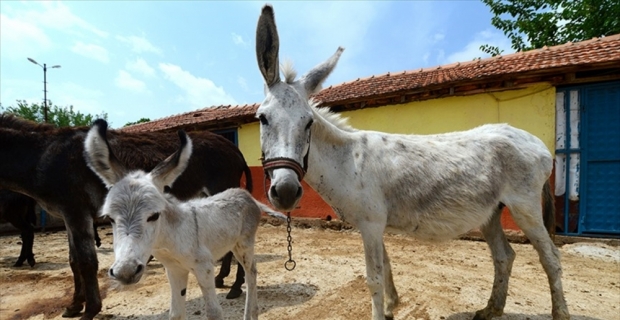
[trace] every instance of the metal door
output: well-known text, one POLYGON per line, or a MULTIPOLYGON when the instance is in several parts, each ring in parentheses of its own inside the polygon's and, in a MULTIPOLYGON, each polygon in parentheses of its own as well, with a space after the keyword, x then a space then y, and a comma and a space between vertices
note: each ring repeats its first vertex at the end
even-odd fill
POLYGON ((620 81, 580 87, 581 117, 581 172, 580 187, 582 194, 580 204, 579 233, 589 233, 620 234, 620 81))

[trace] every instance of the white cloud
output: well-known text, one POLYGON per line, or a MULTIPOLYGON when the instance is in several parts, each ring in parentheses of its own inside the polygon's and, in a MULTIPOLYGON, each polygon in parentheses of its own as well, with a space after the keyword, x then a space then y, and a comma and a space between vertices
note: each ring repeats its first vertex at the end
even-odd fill
POLYGON ((2 56, 10 58, 23 59, 29 56, 35 56, 52 47, 52 42, 38 26, 34 24, 18 19, 14 19, 9 17, 4 14, 0 14, 0 37, 2 41, 0 48, 2 56))
POLYGON ((248 86, 247 81, 244 77, 240 76, 237 77, 237 82, 240 86, 240 87, 246 91, 249 91, 249 87, 248 86))
POLYGON ((131 61, 127 62, 125 66, 127 70, 139 73, 145 76, 151 77, 155 76, 155 70, 151 67, 148 64, 145 60, 141 58, 137 58, 135 61, 131 61))
POLYGON ((486 30, 475 35, 473 40, 472 40, 461 50, 448 55, 446 59, 443 59, 442 63, 467 62, 479 57, 484 58, 491 56, 485 53, 480 50, 480 46, 487 44, 494 46, 498 46, 500 49, 505 51, 501 54, 507 54, 515 51, 511 48, 511 43, 503 34, 486 30))
POLYGON ((430 54, 431 53, 428 52, 424 53, 424 54, 422 58, 422 62, 423 60, 424 65, 428 65, 430 56, 430 54))
POLYGON ((80 41, 79 41, 70 49, 74 52, 83 56, 97 60, 104 63, 108 63, 109 61, 108 51, 104 48, 100 46, 93 44, 86 44, 80 41))
POLYGON ((189 103, 194 108, 202 108, 210 106, 233 104, 237 104, 234 98, 227 94, 222 87, 218 87, 209 79, 197 77, 179 67, 179 66, 167 63, 160 63, 159 68, 165 75, 165 77, 184 91, 184 95, 179 100, 184 103, 189 103))
POLYGON ((17 12, 15 17, 22 21, 34 24, 47 28, 57 29, 68 33, 79 34, 83 31, 87 31, 100 37, 108 37, 108 33, 99 29, 81 18, 73 14, 67 6, 60 2, 42 2, 44 10, 33 10, 17 12))
POLYGON ((126 89, 131 91, 140 92, 146 92, 146 85, 144 82, 134 78, 131 74, 124 70, 120 70, 117 77, 115 79, 115 85, 122 89, 126 89))
POLYGON ((138 53, 150 52, 155 54, 162 55, 162 50, 151 43, 144 37, 130 36, 126 37, 122 36, 116 36, 116 39, 122 42, 129 44, 131 47, 133 52, 138 53))
POLYGON ((244 46, 244 47, 248 45, 248 42, 244 40, 242 36, 237 34, 233 32, 232 35, 232 37, 234 44, 244 46))

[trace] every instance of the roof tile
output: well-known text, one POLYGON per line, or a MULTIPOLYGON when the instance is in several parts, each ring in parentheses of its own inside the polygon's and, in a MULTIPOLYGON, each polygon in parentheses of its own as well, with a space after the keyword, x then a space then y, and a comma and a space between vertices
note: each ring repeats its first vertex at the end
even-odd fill
MULTIPOLYGON (((360 78, 337 85, 332 85, 316 94, 314 98, 327 105, 332 105, 339 102, 365 98, 386 94, 431 86, 475 79, 481 79, 568 66, 582 66, 597 63, 620 62, 620 34, 601 38, 596 38, 580 42, 570 42, 561 45, 521 52, 483 59, 478 58, 472 61, 454 63, 430 68, 421 68, 415 71, 389 72, 383 75, 360 78)), ((256 103, 237 106, 219 106, 205 108, 123 128, 122 131, 157 131, 170 129, 186 125, 212 123, 222 120, 235 121, 253 117, 260 104, 256 103)))

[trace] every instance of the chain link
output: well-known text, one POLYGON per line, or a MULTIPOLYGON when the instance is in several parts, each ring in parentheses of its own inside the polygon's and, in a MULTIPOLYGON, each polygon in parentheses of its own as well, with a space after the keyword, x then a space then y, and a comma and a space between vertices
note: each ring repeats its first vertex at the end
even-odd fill
POLYGON ((291 219, 290 212, 287 212, 287 238, 288 244, 287 251, 288 249, 289 260, 285 262, 284 266, 286 270, 290 271, 294 270, 296 266, 296 262, 292 259, 292 247, 291 226, 291 219))

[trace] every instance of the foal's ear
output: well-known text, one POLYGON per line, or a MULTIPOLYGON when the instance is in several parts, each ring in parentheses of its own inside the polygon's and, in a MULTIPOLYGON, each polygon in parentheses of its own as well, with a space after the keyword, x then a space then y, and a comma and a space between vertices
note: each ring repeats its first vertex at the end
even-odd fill
POLYGON ((262 8, 262 12, 259 18, 256 35, 256 52, 258 65, 267 85, 270 86, 280 81, 279 68, 279 60, 278 56, 279 48, 279 39, 277 31, 273 9, 271 5, 267 4, 262 8))
POLYGON ((300 83, 302 83, 308 95, 310 95, 317 92, 321 90, 321 85, 324 81, 334 69, 341 55, 345 48, 339 47, 335 53, 326 61, 318 65, 312 69, 299 80, 300 83))
POLYGON ((101 178, 108 188, 109 188, 125 176, 126 172, 125 168, 114 154, 111 149, 107 139, 107 131, 108 125, 106 121, 102 119, 98 119, 93 124, 93 125, 89 131, 84 142, 84 155, 87 165, 101 178))
POLYGON ((183 173, 187 166, 192 152, 192 141, 183 130, 179 130, 178 133, 181 144, 179 149, 174 153, 157 165, 150 173, 153 182, 160 191, 164 192, 165 186, 172 186, 173 182, 183 173))

